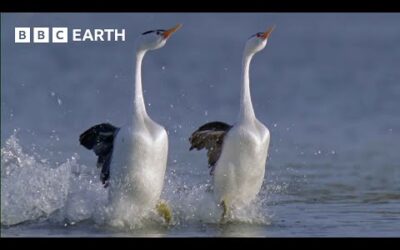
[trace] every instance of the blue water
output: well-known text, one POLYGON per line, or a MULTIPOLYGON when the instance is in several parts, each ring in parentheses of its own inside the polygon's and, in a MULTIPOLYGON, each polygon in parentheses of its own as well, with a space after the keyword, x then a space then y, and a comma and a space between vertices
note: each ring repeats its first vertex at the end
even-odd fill
POLYGON ((400 14, 274 13, 197 13, 49 14, 1 14, 1 236, 123 236, 212 236, 400 236, 400 14), (134 42, 137 36, 144 31, 171 27, 182 22, 184 27, 170 39, 165 47, 145 56, 143 68, 145 98, 149 115, 168 130, 170 141, 169 157, 163 195, 174 211, 174 224, 167 226, 153 218, 138 227, 117 229, 103 225, 99 208, 107 201, 107 192, 101 185, 93 154, 78 144, 78 135, 94 124, 107 121, 119 126, 127 122, 133 87, 134 42), (189 152, 188 138, 192 131, 206 122, 216 120, 235 123, 239 108, 241 57, 245 40, 255 32, 263 31, 273 24, 277 25, 265 50, 256 55, 251 66, 251 90, 256 115, 271 131, 271 142, 264 184, 256 202, 241 214, 236 221, 223 225, 216 223, 219 212, 210 198, 211 178, 208 173, 205 152, 189 152), (126 42, 88 42, 61 44, 14 44, 14 27, 30 27, 35 26, 82 28, 125 28, 126 42))

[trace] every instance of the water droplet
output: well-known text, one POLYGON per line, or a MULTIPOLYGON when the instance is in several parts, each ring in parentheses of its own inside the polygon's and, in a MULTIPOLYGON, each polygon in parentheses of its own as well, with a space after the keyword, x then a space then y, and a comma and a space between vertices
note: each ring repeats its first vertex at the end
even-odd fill
POLYGON ((58 105, 62 105, 62 100, 59 98, 57 98, 58 105))
POLYGON ((204 112, 205 117, 206 116, 208 116, 208 111, 206 109, 204 112))
POLYGON ((174 108, 174 105, 172 104, 170 104, 170 108, 174 108))
POLYGON ((55 97, 53 96, 55 96, 55 92, 51 92, 51 96, 55 97))
POLYGON ((273 127, 277 127, 277 123, 275 123, 274 122, 273 127))
POLYGON ((164 66, 162 66, 162 70, 165 70, 167 68, 164 66))

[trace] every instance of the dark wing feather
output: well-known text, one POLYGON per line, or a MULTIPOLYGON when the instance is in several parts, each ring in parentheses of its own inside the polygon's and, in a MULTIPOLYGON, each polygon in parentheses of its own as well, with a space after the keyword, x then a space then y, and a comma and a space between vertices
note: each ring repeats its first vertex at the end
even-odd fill
POLYGON ((221 122, 215 121, 217 122, 212 122, 205 124, 198 129, 194 132, 192 134, 189 140, 191 144, 190 150, 195 148, 198 150, 205 148, 207 149, 208 162, 209 168, 211 168, 210 174, 212 175, 214 170, 215 165, 219 158, 222 151, 223 140, 225 136, 232 127, 231 125, 221 122))
POLYGON ((80 135, 79 140, 81 144, 86 148, 93 151, 98 156, 97 165, 98 168, 101 168, 101 173, 100 178, 105 187, 108 186, 106 182, 109 178, 111 158, 112 156, 114 139, 119 129, 119 128, 107 123, 102 123, 104 124, 99 124, 90 128, 80 135))

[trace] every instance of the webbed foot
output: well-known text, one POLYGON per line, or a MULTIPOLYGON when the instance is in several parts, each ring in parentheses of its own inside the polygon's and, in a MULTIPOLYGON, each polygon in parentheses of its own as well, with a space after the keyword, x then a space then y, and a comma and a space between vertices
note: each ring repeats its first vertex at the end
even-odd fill
POLYGON ((226 217, 228 212, 228 208, 226 203, 225 200, 221 200, 223 201, 220 203, 220 207, 221 205, 223 209, 222 217, 221 215, 220 223, 225 223, 226 221, 226 217))
POLYGON ((156 206, 156 209, 159 215, 162 216, 167 223, 168 225, 172 219, 172 211, 168 204, 164 201, 161 200, 156 206))

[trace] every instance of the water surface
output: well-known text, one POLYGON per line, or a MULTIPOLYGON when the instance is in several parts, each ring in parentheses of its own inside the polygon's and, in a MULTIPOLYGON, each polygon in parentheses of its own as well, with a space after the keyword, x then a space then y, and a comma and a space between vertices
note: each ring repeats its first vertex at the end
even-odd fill
POLYGON ((20 236, 59 237, 148 236, 152 237, 221 236, 302 236, 399 236, 400 228, 400 14, 272 13, 198 13, 48 14, 1 14, 1 236, 11 237, 20 236), (94 155, 78 144, 78 135, 94 124, 107 121, 119 127, 127 122, 133 89, 134 42, 137 36, 147 30, 171 27, 181 22, 185 26, 171 38, 163 49, 148 53, 144 59, 143 80, 148 113, 157 122, 164 125, 169 134, 170 148, 163 198, 168 200, 174 211, 174 224, 166 227, 155 215, 139 228, 112 228, 102 224, 101 208, 107 200, 107 193, 100 183, 94 155), (223 226, 217 223, 220 212, 212 198, 210 190, 212 181, 208 173, 205 152, 189 152, 188 136, 203 123, 216 120, 235 123, 239 108, 241 57, 244 44, 249 36, 272 25, 277 25, 265 50, 256 55, 251 66, 251 90, 256 115, 271 131, 271 142, 264 184, 256 202, 238 214, 236 220, 223 226), (14 44, 14 27, 41 26, 79 28, 125 28, 127 35, 126 42, 110 42, 54 44, 14 44))

